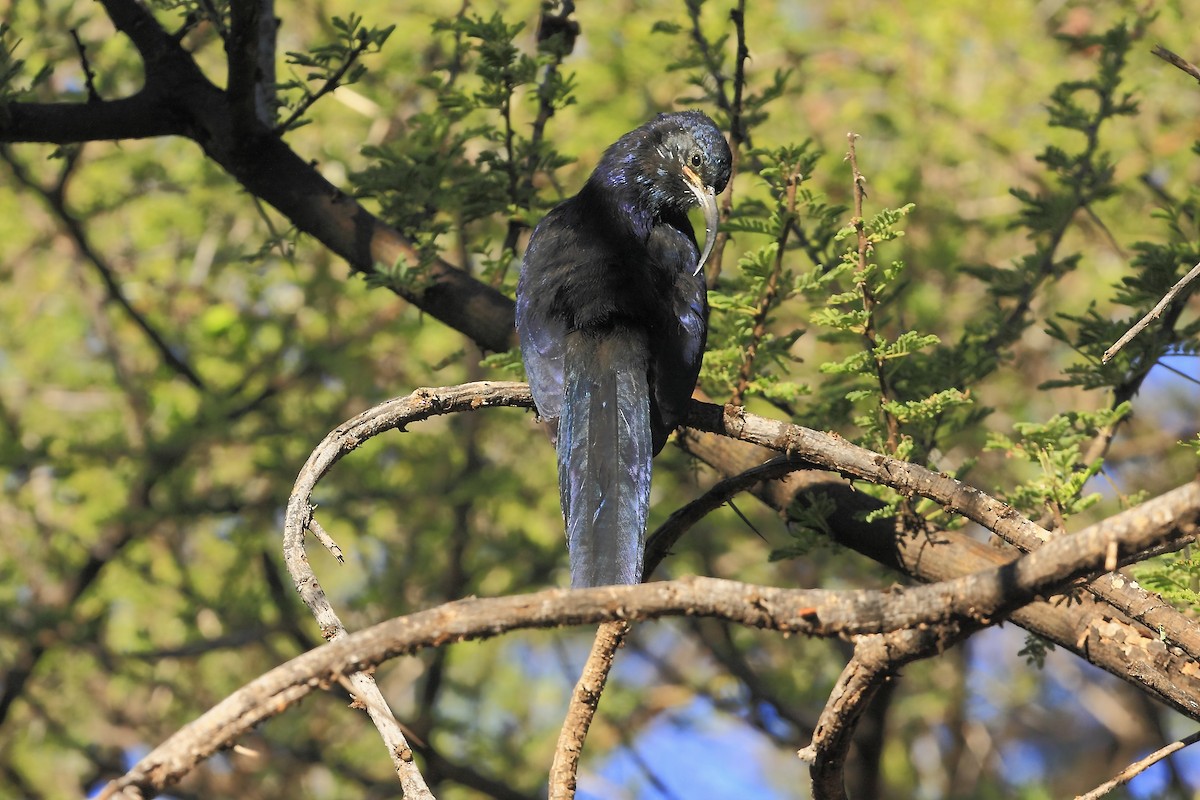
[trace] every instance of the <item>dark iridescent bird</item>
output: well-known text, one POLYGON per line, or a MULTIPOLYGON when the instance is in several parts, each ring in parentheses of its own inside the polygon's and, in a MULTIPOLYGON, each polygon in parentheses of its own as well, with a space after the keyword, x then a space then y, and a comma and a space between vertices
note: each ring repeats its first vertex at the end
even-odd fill
POLYGON ((527 248, 517 293, 517 324, 525 367, 538 411, 556 433, 560 496, 566 527, 573 587, 639 583, 641 578, 652 459, 663 447, 670 432, 681 422, 698 375, 706 339, 707 299, 702 267, 713 246, 718 217, 716 195, 726 187, 732 166, 730 148, 712 120, 696 110, 661 115, 623 136, 607 150, 580 193, 553 208, 534 230, 527 248), (698 245, 687 212, 698 205, 704 213, 706 235, 703 251, 698 245))

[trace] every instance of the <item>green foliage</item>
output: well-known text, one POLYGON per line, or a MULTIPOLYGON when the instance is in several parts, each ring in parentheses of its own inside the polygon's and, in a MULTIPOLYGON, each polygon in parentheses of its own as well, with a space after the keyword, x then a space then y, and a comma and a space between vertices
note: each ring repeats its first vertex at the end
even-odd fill
POLYGON ((1054 643, 1036 635, 1026 633, 1023 646, 1016 654, 1025 658, 1027 664, 1034 666, 1039 670, 1044 669, 1047 655, 1056 649, 1054 643))
MULTIPOLYGON (((384 218, 419 245, 425 262, 446 247, 445 237, 452 231, 460 237, 460 246, 481 264, 483 274, 498 284, 510 276, 519 231, 531 227, 549 204, 535 190, 537 180, 569 163, 544 136, 546 122, 553 114, 573 103, 574 78, 562 75, 557 66, 569 51, 562 33, 541 40, 536 57, 524 53, 514 44, 525 25, 507 23, 498 12, 487 18, 470 13, 434 23, 433 30, 452 43, 447 56, 434 63, 420 81, 429 101, 429 110, 415 113, 407 121, 405 135, 383 146, 363 150, 375 163, 354 176, 360 195, 378 199, 384 218), (537 105, 527 128, 521 125, 520 99, 537 105), (491 245, 498 236, 496 218, 507 220, 499 255, 491 245)), ((412 279, 394 270, 381 270, 380 284, 412 279)))
POLYGON ((836 504, 827 494, 815 492, 800 494, 794 501, 788 512, 788 533, 790 540, 785 546, 772 550, 768 558, 773 561, 806 557, 812 555, 813 551, 823 547, 828 548, 833 537, 829 522, 837 512, 836 504))
POLYGON ((1153 367, 1169 356, 1193 357, 1200 352, 1200 319, 1185 324, 1180 319, 1189 299, 1200 290, 1194 283, 1180 292, 1164 311, 1161 323, 1153 325, 1128 344, 1107 364, 1102 357, 1107 348, 1155 306, 1173 285, 1200 260, 1200 230, 1197 226, 1197 215, 1200 211, 1200 192, 1192 186, 1186 199, 1166 206, 1155 214, 1167 231, 1167 241, 1134 243, 1133 274, 1123 278, 1114 295, 1114 302, 1131 307, 1134 311, 1128 316, 1115 319, 1101 314, 1092 303, 1083 315, 1062 314, 1059 318, 1071 324, 1070 329, 1057 320, 1048 321, 1048 332, 1055 338, 1074 347, 1085 360, 1067 367, 1063 379, 1046 382, 1047 387, 1078 386, 1089 389, 1110 388, 1119 399, 1132 397, 1153 367))
POLYGON ((1186 547, 1179 553, 1161 557, 1135 565, 1133 572, 1135 579, 1146 589, 1159 594, 1168 601, 1181 607, 1194 610, 1200 605, 1200 559, 1193 555, 1193 547, 1186 547))
POLYGON ((1004 452, 1007 457, 1038 465, 1041 473, 1009 491, 1007 499, 1017 509, 1036 514, 1048 509, 1064 518, 1080 513, 1098 501, 1099 494, 1082 495, 1082 491, 1088 480, 1100 471, 1103 460, 1097 459, 1085 464, 1082 448, 1104 429, 1112 427, 1131 412, 1130 403, 1123 403, 1115 408, 1089 412, 1072 412, 1056 415, 1044 423, 1018 423, 1014 427, 1018 437, 1014 439, 997 432, 991 434, 985 450, 1004 452))
MULTIPOLYGON (((1141 490, 1160 492, 1196 470, 1196 392, 1166 395, 1145 376, 1198 353, 1193 286, 1107 366, 1098 356, 1200 258, 1198 151, 1179 140, 1200 106, 1183 82, 1143 53, 1146 40, 1197 28, 1179 8, 1123 22, 1124 5, 986 7, 947 3, 786 5, 690 3, 578 10, 579 31, 537 4, 389 7, 335 2, 281 6, 281 136, 417 243, 417 258, 377 267, 364 283, 270 210, 251 202, 190 143, 165 140, 6 149, 0 218, 0 515, 7 531, 0 546, 0 663, 17 664, 38 651, 28 684, 0 727, 0 794, 74 796, 129 755, 106 741, 153 745, 252 677, 317 644, 315 630, 278 566, 278 513, 299 467, 326 431, 374 402, 421 386, 519 374, 516 352, 478 357, 460 338, 370 287, 422 288, 433 257, 458 264, 511 293, 524 235, 553 202, 577 188, 605 145, 679 98, 714 115, 731 131, 738 157, 719 271, 711 287, 712 324, 703 377, 705 390, 958 476, 1029 511, 1087 525, 1141 490), (841 159, 848 129, 870 181, 862 185, 841 159), (1102 500, 1085 485, 1101 466, 1123 499, 1102 500), (129 302, 113 298, 100 267, 129 302)), ((468 594, 495 595, 562 584, 564 559, 552 450, 525 414, 497 411, 437 420, 367 442, 322 482, 318 516, 349 556, 342 566, 312 552, 323 585, 352 628, 468 594)), ((908 668, 889 711, 882 797, 1074 796, 1110 770, 1111 733, 1050 696, 1020 660, 1043 666, 1047 642, 1001 647, 1001 666, 942 658, 908 668), (1020 787, 992 761, 928 770, 930 746, 947 758, 980 725, 1001 751, 1035 742, 1056 766, 1020 787), (946 688, 968 683, 1015 726, 993 725, 946 688), (1021 712, 1045 703, 1050 727, 1021 712)), ((401 718, 448 762, 438 797, 463 798, 495 778, 528 797, 541 790, 566 696, 591 634, 551 631, 468 645, 391 663, 379 672, 401 718)), ((585 772, 685 704, 709 704, 774 758, 764 772, 791 788, 803 777, 792 752, 845 661, 837 647, 688 624, 643 625, 628 648, 654 667, 612 679, 589 744, 585 772)), ((765 543, 723 511, 698 524, 667 562, 669 574, 715 574, 768 584, 877 587, 891 578, 845 549, 825 547, 840 511, 818 491, 798 499, 785 519, 738 501, 765 543)), ((272 758, 196 775, 195 795, 355 797, 395 791, 368 722, 322 697, 264 728, 272 758)), ((70 30, 78 31, 105 98, 136 92, 144 77, 134 48, 104 19, 100 3, 15 3, 0 32, 0 101, 81 99, 85 82, 70 30)), ((159 0, 152 7, 221 86, 229 3, 159 0)), ((671 447, 656 462, 654 513, 659 520, 697 494, 709 479, 671 447)), ((1200 568, 1186 551, 1133 568, 1141 583, 1174 602, 1194 607, 1200 568)), ((930 538, 963 522, 933 502, 860 486, 888 503, 880 513, 930 538)))
POLYGON ((22 99, 50 77, 49 65, 44 65, 33 75, 29 77, 19 86, 18 80, 26 77, 26 60, 18 56, 23 42, 13 31, 10 25, 0 21, 0 115, 4 115, 7 110, 3 104, 22 99))
POLYGON ((1036 157, 1046 168, 1050 185, 1038 192, 1015 187, 1010 191, 1022 204, 1011 225, 1023 230, 1035 245, 1034 251, 1019 258, 1011 269, 989 265, 967 266, 963 269, 983 281, 994 303, 988 313, 967 329, 962 344, 965 363, 973 366, 964 377, 970 380, 995 367, 995 354, 1013 344, 1030 322, 1028 314, 1034 297, 1047 282, 1060 280, 1080 264, 1080 253, 1058 253, 1068 230, 1079 214, 1116 195, 1113 155, 1102 147, 1100 133, 1117 119, 1134 116, 1139 108, 1131 93, 1120 90, 1130 51, 1153 16, 1139 16, 1131 26, 1122 21, 1102 34, 1060 35, 1061 39, 1075 50, 1093 49, 1099 57, 1094 75, 1086 79, 1062 81, 1052 92, 1048 104, 1049 126, 1083 136, 1073 149, 1050 144, 1036 157))
POLYGON ((898 302, 906 287, 904 263, 895 260, 882 266, 874 260, 878 247, 904 235, 897 225, 913 210, 912 203, 895 209, 882 209, 868 221, 843 227, 836 236, 841 242, 854 237, 836 265, 826 271, 814 270, 803 282, 803 290, 816 305, 824 295, 824 305, 811 312, 812 324, 825 329, 820 337, 845 355, 821 364, 819 370, 830 378, 823 386, 827 414, 850 414, 862 445, 902 458, 923 458, 937 426, 954 410, 971 405, 971 398, 958 388, 939 389, 941 375, 932 379, 927 369, 929 358, 919 358, 940 344, 939 335, 908 329, 889 335, 883 313, 890 306, 898 302))
POLYGON ((335 16, 330 21, 336 39, 326 44, 318 45, 307 51, 288 51, 285 58, 292 78, 278 84, 277 91, 281 93, 282 110, 290 113, 279 125, 278 130, 283 132, 308 123, 302 116, 320 97, 338 87, 356 84, 366 73, 366 66, 359 61, 362 56, 380 52, 394 29, 394 25, 381 28, 364 26, 362 17, 351 12, 345 19, 335 16))
POLYGON ((827 242, 832 236, 831 220, 841 210, 828 207, 804 188, 804 181, 811 177, 822 154, 809 140, 798 145, 786 145, 774 150, 751 150, 750 155, 770 200, 751 196, 738 204, 723 227, 729 234, 748 234, 769 239, 765 245, 742 251, 733 278, 710 292, 710 343, 701 377, 702 384, 711 394, 737 398, 758 395, 782 407, 789 407, 812 390, 786 376, 795 360, 790 351, 802 332, 798 327, 780 335, 771 331, 770 324, 779 308, 796 294, 799 278, 787 265, 787 255, 802 243, 811 243, 813 239, 801 226, 800 219, 811 219, 809 234, 814 231, 827 242))

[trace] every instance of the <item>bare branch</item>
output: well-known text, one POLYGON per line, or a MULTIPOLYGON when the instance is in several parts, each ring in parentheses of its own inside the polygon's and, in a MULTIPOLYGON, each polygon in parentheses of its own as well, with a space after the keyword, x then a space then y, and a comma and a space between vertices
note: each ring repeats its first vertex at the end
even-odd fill
POLYGON ((1140 320, 1103 354, 1101 362, 1106 363, 1130 341, 1134 338, 1154 320, 1158 318, 1175 297, 1190 283, 1200 276, 1200 263, 1197 263, 1186 275, 1173 285, 1151 311, 1140 320))
POLYGON ((1183 71, 1200 82, 1200 68, 1182 58, 1173 52, 1160 45, 1156 44, 1152 51, 1154 55, 1164 60, 1183 71))
POLYGON ((1151 753, 1142 759, 1128 766, 1113 778, 1087 793, 1077 796, 1075 800, 1096 800, 1122 785, 1126 784, 1135 777, 1158 762, 1176 752, 1195 743, 1200 740, 1200 730, 1182 739, 1171 743, 1151 753))
POLYGON ((814 731, 812 742, 797 753, 799 758, 810 763, 813 800, 846 800, 844 768, 857 723, 878 691, 894 674, 897 669, 907 663, 944 650, 977 628, 973 626, 967 629, 949 625, 861 637, 855 644, 854 653, 835 685, 814 731))
MULTIPOLYGON (((890 487, 905 496, 921 495, 987 528, 1006 541, 1026 551, 1034 551, 1054 535, 1008 505, 967 484, 912 463, 892 459, 857 446, 837 436, 751 415, 737 407, 693 403, 689 410, 688 425, 696 429, 717 433, 760 445, 850 477, 890 487)), ((1098 578, 1086 586, 1091 593, 1134 617, 1186 652, 1194 660, 1200 661, 1200 631, 1189 618, 1120 575, 1098 578)), ((1126 542, 1131 527, 1156 527, 1175 530, 1171 542, 1197 535, 1190 528, 1200 501, 1200 485, 1190 482, 1154 500, 1098 524, 1109 528, 1108 537, 1126 542)), ((862 541, 845 540, 847 544, 885 563, 889 563, 882 553, 864 549, 862 541)), ((1119 552, 1120 565, 1144 559, 1143 552, 1119 552)), ((708 455, 709 463, 729 462, 729 455, 716 457, 708 455)))
MULTIPOLYGON (((1197 661, 1169 640, 1165 641, 1157 629, 1135 624, 1107 603, 1076 595, 1065 603, 1061 597, 1032 603, 1011 614, 1012 621, 1159 699, 1184 715, 1199 719, 1193 690, 1180 685, 1177 677, 1195 672, 1197 661)), ((867 522, 867 516, 881 508, 883 503, 855 489, 850 482, 826 472, 804 469, 777 481, 760 484, 752 492, 769 506, 783 512, 808 493, 823 496, 839 509, 829 525, 831 539, 880 563, 924 581, 939 581, 986 569, 1008 561, 1009 554, 957 531, 944 530, 918 536, 898 536, 892 519, 882 518, 867 522)), ((686 450, 729 476, 760 464, 771 456, 771 451, 717 435, 685 430, 680 440, 686 450)), ((1179 613, 1156 598, 1147 603, 1138 598, 1146 593, 1134 589, 1123 576, 1124 587, 1111 587, 1135 608, 1180 617, 1179 613)), ((1192 536, 1176 530, 1179 542, 1192 536)))
MULTIPOLYGON (((304 532, 311 529, 328 548, 330 540, 321 538, 317 531, 322 530, 312 517, 311 495, 316 484, 340 458, 374 435, 435 414, 466 410, 489 403, 479 401, 475 389, 488 384, 469 384, 440 392, 455 399, 444 402, 436 393, 442 390, 419 390, 409 397, 384 403, 361 414, 331 432, 313 452, 299 474, 288 503, 284 534, 284 557, 295 586, 319 624, 324 637, 331 642, 343 641, 348 635, 346 629, 322 590, 304 550, 304 532)), ((348 678, 359 700, 379 731, 407 797, 433 797, 412 758, 412 749, 371 675, 357 671, 348 678)), ((528 404, 532 402, 526 386, 517 384, 523 391, 515 393, 517 400, 528 404)), ((498 402, 491 405, 509 405, 513 402, 498 402)))
POLYGON ((630 630, 629 622, 622 620, 600 625, 587 660, 574 689, 557 743, 549 777, 549 800, 571 800, 575 795, 578 763, 587 734, 595 714, 618 648, 630 630))
MULTIPOLYGON (((354 675, 393 656, 454 641, 491 636, 516 628, 605 622, 683 614, 716 617, 752 626, 821 636, 881 633, 956 620, 969 628, 982 625, 1077 576, 1101 570, 1114 540, 1126 552, 1146 549, 1194 522, 1200 508, 1166 530, 1141 526, 1095 526, 1072 536, 1057 537, 1033 553, 976 574, 900 592, 855 591, 843 592, 768 589, 712 579, 697 579, 627 587, 609 587, 573 592, 554 590, 524 597, 460 601, 347 635, 311 572, 303 551, 303 532, 311 517, 311 489, 336 461, 370 437, 439 414, 496 406, 532 406, 526 384, 484 382, 443 389, 424 389, 373 408, 334 430, 312 455, 301 472, 289 503, 285 526, 285 556, 300 593, 334 642, 304 655, 244 688, 156 750, 111 788, 114 792, 129 785, 158 791, 187 772, 210 753, 235 741, 246 729, 279 712, 311 690, 349 673, 371 712, 378 702, 354 675)), ((789 441, 798 442, 809 435, 845 456, 845 442, 804 430, 792 432, 789 441)), ((755 428, 772 423, 740 415, 736 432, 753 437, 755 428)), ((813 449, 804 451, 815 464, 831 456, 813 449)), ((401 744, 397 757, 412 756, 401 744)))

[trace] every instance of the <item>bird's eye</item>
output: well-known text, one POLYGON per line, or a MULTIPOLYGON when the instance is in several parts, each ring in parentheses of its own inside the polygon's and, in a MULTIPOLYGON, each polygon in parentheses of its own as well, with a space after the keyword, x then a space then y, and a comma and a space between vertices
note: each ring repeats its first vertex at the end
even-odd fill
POLYGON ((701 164, 702 160, 701 156, 698 152, 694 152, 691 156, 690 161, 692 168, 699 168, 701 164))

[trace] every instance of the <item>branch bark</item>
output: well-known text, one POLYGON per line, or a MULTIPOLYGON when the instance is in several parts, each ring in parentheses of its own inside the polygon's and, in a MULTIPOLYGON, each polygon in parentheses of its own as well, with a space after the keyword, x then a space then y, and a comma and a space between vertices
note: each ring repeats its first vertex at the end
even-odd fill
MULTIPOLYGON (((972 574, 913 589, 880 591, 784 590, 706 578, 575 591, 553 590, 519 597, 459 601, 347 635, 326 600, 303 552, 303 533, 311 518, 310 494, 317 481, 342 457, 373 435, 439 414, 498 406, 533 407, 526 384, 483 382, 441 389, 423 389, 372 408, 332 431, 310 457, 296 482, 285 520, 285 555, 299 591, 327 633, 336 634, 328 646, 304 654, 243 688, 162 745, 106 790, 105 796, 136 796, 131 792, 160 791, 213 752, 233 744, 243 733, 315 689, 331 685, 347 674, 361 673, 387 659, 423 648, 495 635, 520 628, 627 621, 673 615, 710 616, 749 626, 819 636, 884 634, 933 626, 959 635, 985 625, 1080 576, 1103 571, 1114 545, 1129 554, 1143 551, 1196 526, 1200 504, 1187 505, 1191 484, 1081 533, 1056 538, 1034 552, 972 574), (1120 525, 1122 519, 1176 513, 1170 526, 1120 525)), ((1173 676, 1160 657, 1121 675, 1170 700, 1185 713, 1200 717, 1200 678, 1179 669, 1173 676)), ((786 447, 809 463, 836 463, 838 452, 848 457, 840 471, 850 472, 860 449, 834 437, 786 425, 786 447)), ((691 417, 711 420, 718 411, 725 434, 760 439, 777 424, 744 413, 695 403, 691 417)), ((1098 642, 1141 661, 1121 622, 1089 615, 1084 636, 1073 641, 1075 651, 1087 650, 1095 632, 1098 642)), ((893 483, 908 480, 901 463, 875 453, 874 459, 893 483)))
MULTIPOLYGON (((372 272, 376 263, 391 264, 402 258, 417 261, 412 245, 323 178, 319 172, 203 75, 192 59, 137 0, 101 0, 117 29, 129 37, 146 63, 146 87, 129 98, 83 104, 6 104, 0 114, 0 141, 72 142, 179 134, 194 140, 250 192, 266 201, 361 272, 372 272)), ((1063 645, 1196 718, 1196 657, 1200 650, 1194 627, 1171 609, 1155 606, 1153 597, 1117 585, 1118 576, 1099 580, 1104 603, 1089 601, 1062 607, 1036 601, 1013 613, 1013 620, 1063 645), (1165 632, 1166 641, 1112 612, 1114 605, 1165 632)), ((847 476, 874 481, 936 499, 1012 541, 1042 538, 1043 531, 996 500, 946 478, 862 450, 833 450, 837 438, 778 423, 763 424, 748 416, 697 404, 693 421, 697 427, 769 446, 790 456, 840 452, 821 465, 847 476)), ((846 484, 821 473, 803 472, 777 484, 760 486, 759 495, 785 509, 799 491, 826 491, 838 501, 839 517, 831 523, 837 538, 857 550, 924 580, 940 580, 989 567, 1018 586, 1055 542, 1016 562, 1025 566, 994 566, 1007 557, 950 531, 919 540, 897 537, 891 527, 862 523, 853 512, 870 504, 846 484)), ((420 285, 397 291, 410 302, 493 351, 512 345, 512 300, 442 260, 429 266, 420 285)), ((684 443, 727 476, 745 471, 747 451, 704 443, 704 438, 690 433, 684 443)), ((1195 516, 1151 523, 1173 529, 1194 527, 1195 516)), ((1134 545, 1121 534, 1093 531, 1094 538, 1134 545)), ((1139 541, 1160 540, 1143 525, 1134 533, 1139 541)), ((1074 575, 1097 569, 1090 561, 1074 575)), ((1021 590, 1031 597, 1038 592, 1026 585, 1021 590)), ((761 464, 761 450, 749 457, 761 464)))
POLYGON ((587 660, 574 689, 557 743, 549 777, 548 797, 552 800, 571 800, 575 795, 577 783, 577 769, 582 750, 618 649, 630 630, 629 621, 621 620, 600 625, 587 660))
POLYGON ((862 637, 856 641, 853 656, 841 674, 820 717, 811 744, 797 752, 798 757, 810 763, 813 800, 847 800, 844 776, 844 769, 857 724, 877 693, 902 665, 946 649, 978 627, 965 628, 951 624, 931 628, 911 629, 862 637))

